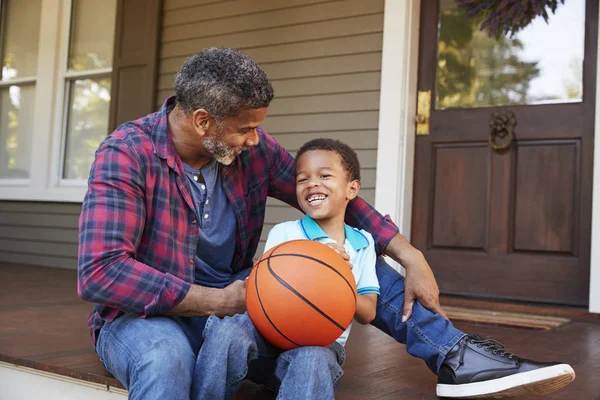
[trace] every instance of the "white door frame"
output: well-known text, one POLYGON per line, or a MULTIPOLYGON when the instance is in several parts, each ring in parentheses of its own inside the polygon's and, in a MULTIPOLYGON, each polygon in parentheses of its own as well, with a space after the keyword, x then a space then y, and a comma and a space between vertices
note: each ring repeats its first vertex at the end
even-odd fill
MULTIPOLYGON (((385 0, 384 24, 380 100, 376 181, 375 206, 382 213, 389 214, 405 237, 410 241, 412 210, 415 140, 415 120, 417 88, 420 8, 421 0, 385 0)), ((600 313, 600 161, 594 164, 590 284, 589 312, 600 313)), ((596 85, 596 105, 595 138, 600 138, 600 62, 598 62, 596 85)), ((600 140, 594 140, 594 160, 600 160, 600 140)), ((597 55, 600 55, 600 41, 597 55)))

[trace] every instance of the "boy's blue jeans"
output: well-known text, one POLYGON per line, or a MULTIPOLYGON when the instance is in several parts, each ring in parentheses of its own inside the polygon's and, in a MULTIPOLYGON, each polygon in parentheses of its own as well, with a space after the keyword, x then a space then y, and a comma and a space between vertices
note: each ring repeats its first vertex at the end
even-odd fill
POLYGON ((226 399, 232 397, 238 390, 242 382, 246 378, 265 385, 278 394, 277 399, 333 399, 335 389, 343 373, 341 366, 346 358, 343 346, 336 342, 326 347, 304 347, 283 351, 271 345, 259 334, 248 315, 244 313, 222 319, 209 317, 204 332, 204 342, 201 347, 197 358, 192 387, 192 399, 226 399))
MULTIPOLYGON (((186 318, 162 316, 158 317, 140 318, 130 315, 125 315, 103 326, 98 339, 96 350, 105 367, 128 389, 130 399, 191 399, 192 395, 192 388, 203 365, 197 365, 198 356, 203 340, 203 332, 207 318, 186 318)), ((429 368, 436 374, 447 353, 465 335, 440 315, 425 309, 420 303, 416 302, 410 319, 406 323, 401 322, 404 297, 404 279, 380 257, 377 261, 377 274, 379 281, 381 294, 378 300, 376 317, 372 324, 404 344, 409 354, 424 360, 429 368)), ((245 278, 249 274, 250 268, 236 275, 232 280, 245 278)), ((296 384, 307 385, 305 380, 296 384)))

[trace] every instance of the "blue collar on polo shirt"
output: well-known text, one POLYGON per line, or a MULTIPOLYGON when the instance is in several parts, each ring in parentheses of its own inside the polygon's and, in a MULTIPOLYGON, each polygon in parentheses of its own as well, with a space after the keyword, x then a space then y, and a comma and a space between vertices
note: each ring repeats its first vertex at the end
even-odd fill
MULTIPOLYGON (((308 215, 305 216, 300 222, 304 235, 310 240, 329 238, 329 237, 316 222, 308 215)), ((369 243, 365 236, 359 231, 345 224, 344 225, 345 235, 347 240, 356 252, 357 251, 369 246, 369 243)))

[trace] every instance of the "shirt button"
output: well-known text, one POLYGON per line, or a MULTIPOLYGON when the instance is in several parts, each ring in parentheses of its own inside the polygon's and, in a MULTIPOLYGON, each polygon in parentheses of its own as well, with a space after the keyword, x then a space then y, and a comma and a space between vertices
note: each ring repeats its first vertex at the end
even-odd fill
POLYGON ((195 182, 196 181, 197 183, 198 179, 198 176, 195 175, 193 178, 195 182))
POLYGON ((204 184, 202 184, 201 187, 202 190, 205 190, 206 188, 204 184))
POLYGON ((189 261, 190 264, 194 264, 194 259, 192 258, 190 258, 189 261))
POLYGON ((208 198, 205 202, 205 204, 208 204, 209 202, 208 198))
POLYGON ((207 212, 205 215, 204 213, 204 219, 208 219, 209 215, 207 212))

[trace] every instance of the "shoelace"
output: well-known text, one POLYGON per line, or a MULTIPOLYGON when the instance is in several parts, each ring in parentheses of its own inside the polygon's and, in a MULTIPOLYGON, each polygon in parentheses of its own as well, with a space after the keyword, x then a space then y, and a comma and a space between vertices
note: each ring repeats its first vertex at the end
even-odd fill
POLYGON ((498 354, 499 352, 501 357, 505 357, 507 354, 509 359, 512 359, 514 356, 514 354, 508 351, 503 344, 493 339, 483 339, 480 335, 476 334, 468 338, 468 339, 471 344, 475 344, 480 348, 485 346, 484 351, 492 351, 493 354, 498 354))

